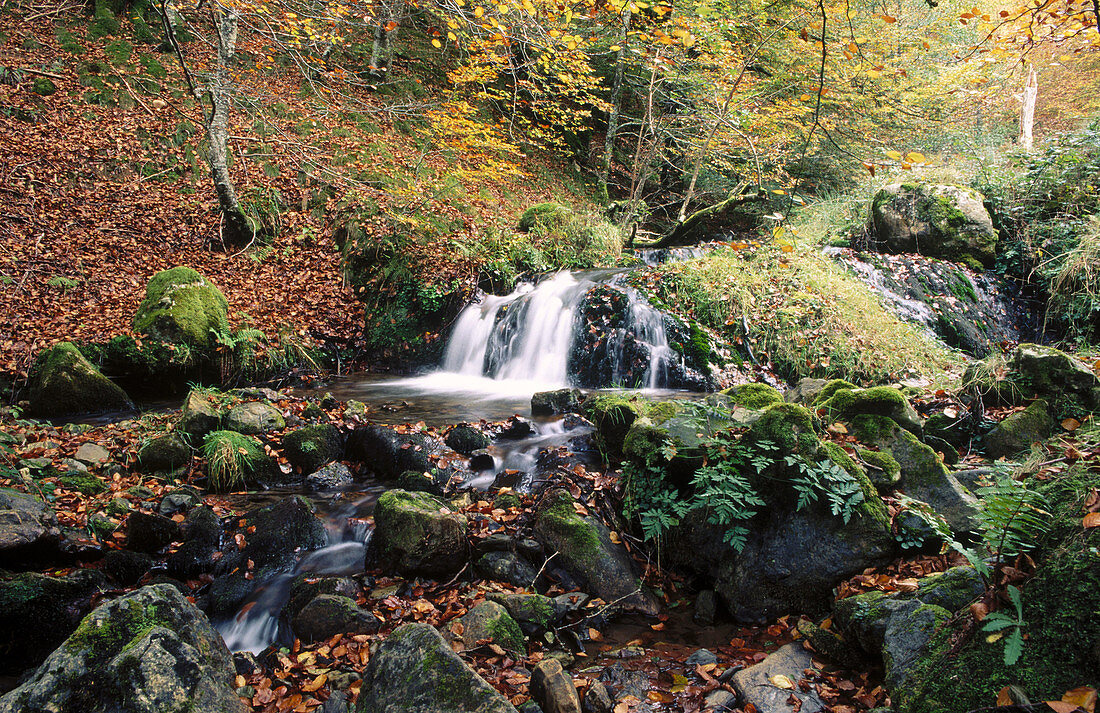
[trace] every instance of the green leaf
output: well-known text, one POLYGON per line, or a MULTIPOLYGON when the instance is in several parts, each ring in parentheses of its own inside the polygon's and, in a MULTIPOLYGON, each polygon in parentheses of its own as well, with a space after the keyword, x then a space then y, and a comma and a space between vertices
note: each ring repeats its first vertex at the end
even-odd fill
POLYGON ((1010 666, 1015 664, 1019 659, 1022 654, 1023 648, 1023 638, 1021 629, 1017 628, 1010 633, 1005 642, 1004 659, 1005 664, 1010 666))

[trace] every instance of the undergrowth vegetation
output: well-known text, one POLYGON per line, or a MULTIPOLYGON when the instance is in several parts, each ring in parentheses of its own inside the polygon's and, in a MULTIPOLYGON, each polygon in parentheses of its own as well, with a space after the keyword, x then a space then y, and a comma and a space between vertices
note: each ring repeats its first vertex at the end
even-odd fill
POLYGON ((959 357, 918 329, 896 318, 866 285, 813 248, 776 243, 762 244, 737 244, 688 262, 664 265, 648 278, 647 285, 667 304, 723 335, 728 341, 739 344, 761 363, 770 363, 781 376, 793 381, 803 377, 840 378, 863 383, 881 383, 909 377, 944 382, 960 364, 959 357))

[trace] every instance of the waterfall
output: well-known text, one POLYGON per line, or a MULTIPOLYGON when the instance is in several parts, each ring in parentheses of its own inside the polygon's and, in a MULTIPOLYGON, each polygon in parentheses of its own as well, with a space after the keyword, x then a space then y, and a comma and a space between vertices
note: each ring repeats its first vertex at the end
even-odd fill
POLYGON ((612 361, 609 386, 626 382, 633 374, 631 362, 643 350, 649 362, 641 385, 650 388, 666 386, 669 366, 679 358, 669 344, 664 315, 655 309, 635 290, 623 284, 624 271, 592 271, 580 273, 559 272, 535 284, 523 283, 507 296, 486 295, 464 309, 456 321, 444 353, 442 368, 444 372, 472 377, 483 377, 499 381, 521 381, 560 386, 583 382, 570 372, 571 356, 581 328, 586 297, 597 287, 606 287, 625 297, 626 304, 621 325, 607 331, 605 349, 612 361))

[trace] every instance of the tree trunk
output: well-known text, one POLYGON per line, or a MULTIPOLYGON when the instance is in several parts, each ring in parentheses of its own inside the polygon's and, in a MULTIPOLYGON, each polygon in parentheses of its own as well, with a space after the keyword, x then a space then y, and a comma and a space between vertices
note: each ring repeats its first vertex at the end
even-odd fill
POLYGON ((211 111, 207 123, 207 136, 209 144, 208 161, 210 165, 212 179, 223 217, 222 240, 226 245, 243 246, 255 238, 255 232, 240 207, 239 200, 228 169, 229 145, 229 116, 232 103, 231 84, 228 68, 234 55, 238 29, 239 10, 235 8, 225 8, 219 5, 211 5, 211 15, 216 29, 217 45, 217 56, 214 70, 211 75, 208 91, 211 103, 211 111))
POLYGON ((622 14, 623 30, 620 48, 617 54, 616 63, 612 83, 610 100, 611 108, 609 112, 607 130, 605 135, 604 150, 599 178, 599 192, 605 200, 609 200, 608 185, 614 148, 614 143, 618 129, 621 106, 625 56, 629 30, 632 15, 629 8, 624 7, 622 14))
POLYGON ((703 237, 702 231, 706 228, 706 223, 724 219, 732 210, 749 203, 764 199, 759 191, 748 193, 741 193, 745 186, 741 185, 729 194, 725 200, 707 207, 697 210, 683 220, 677 223, 673 229, 652 246, 657 248, 687 245, 697 242, 703 237))
POLYGON ((397 30, 394 10, 390 3, 384 1, 380 6, 380 15, 374 30, 371 57, 369 65, 371 75, 376 78, 384 78, 388 75, 391 63, 392 36, 397 30))
POLYGON ((1033 147, 1033 127, 1038 87, 1037 72, 1033 66, 1029 71, 1021 100, 1022 105, 1019 143, 1024 150, 1030 152, 1033 147))

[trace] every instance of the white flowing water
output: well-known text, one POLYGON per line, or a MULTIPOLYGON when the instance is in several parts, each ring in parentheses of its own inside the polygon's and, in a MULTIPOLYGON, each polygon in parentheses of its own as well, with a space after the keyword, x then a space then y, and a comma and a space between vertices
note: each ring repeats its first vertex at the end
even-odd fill
MULTIPOLYGON (((470 384, 471 379, 490 379, 489 388, 508 388, 505 383, 540 388, 562 387, 570 384, 569 359, 580 321, 580 309, 588 292, 599 285, 607 285, 624 292, 630 304, 624 331, 610 335, 612 352, 620 353, 627 332, 650 347, 650 362, 644 385, 647 389, 664 386, 669 362, 678 357, 669 345, 662 314, 654 308, 634 289, 620 284, 623 274, 620 270, 582 273, 560 272, 536 284, 523 283, 507 296, 487 295, 465 308, 456 321, 444 353, 442 371, 431 376, 435 381, 455 386, 470 384)), ((613 378, 617 383, 621 364, 617 364, 613 378)))

